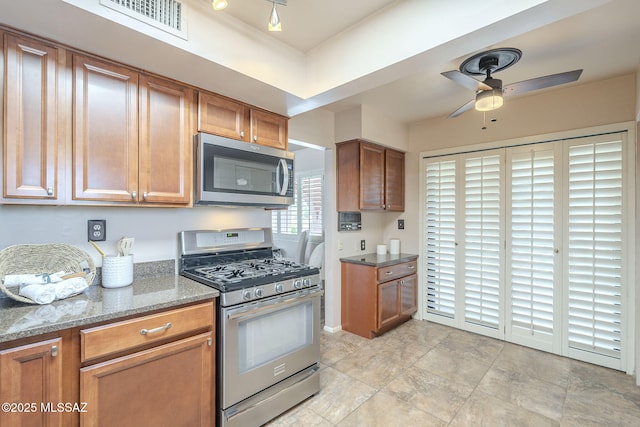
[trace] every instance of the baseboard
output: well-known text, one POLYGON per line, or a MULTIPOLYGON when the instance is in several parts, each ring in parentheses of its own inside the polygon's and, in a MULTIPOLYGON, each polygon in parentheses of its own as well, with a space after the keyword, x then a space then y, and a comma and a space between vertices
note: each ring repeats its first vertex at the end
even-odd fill
POLYGON ((334 327, 330 327, 326 325, 323 327, 324 331, 331 333, 335 333, 342 330, 342 329, 341 325, 334 327))

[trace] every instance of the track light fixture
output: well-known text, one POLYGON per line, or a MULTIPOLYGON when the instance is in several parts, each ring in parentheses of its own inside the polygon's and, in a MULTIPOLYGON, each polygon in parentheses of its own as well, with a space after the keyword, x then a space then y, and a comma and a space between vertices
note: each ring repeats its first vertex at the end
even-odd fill
MULTIPOLYGON (((272 9, 269 17, 268 24, 268 31, 273 32, 277 32, 282 31, 282 24, 279 17, 276 6, 278 5, 287 6, 287 0, 266 0, 272 3, 272 9)), ((217 11, 225 9, 228 5, 228 0, 212 0, 211 3, 213 9, 217 11)))

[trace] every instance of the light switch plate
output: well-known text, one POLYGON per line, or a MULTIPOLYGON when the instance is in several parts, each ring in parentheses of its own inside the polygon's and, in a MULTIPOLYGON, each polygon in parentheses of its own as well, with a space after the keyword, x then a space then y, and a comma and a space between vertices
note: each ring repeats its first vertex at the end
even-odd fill
POLYGON ((398 219, 398 228, 399 230, 403 230, 405 225, 404 220, 405 219, 398 219))

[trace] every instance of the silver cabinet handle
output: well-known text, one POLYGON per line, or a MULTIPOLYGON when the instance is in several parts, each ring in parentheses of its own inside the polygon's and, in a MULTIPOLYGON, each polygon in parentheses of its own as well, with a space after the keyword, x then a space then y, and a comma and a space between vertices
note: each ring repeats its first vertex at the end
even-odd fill
POLYGON ((411 269, 415 269, 415 266, 413 265, 409 265, 407 268, 411 270, 411 269))
POLYGON ((389 271, 385 272, 385 275, 392 275, 393 273, 393 271, 389 271))
POLYGON ((135 191, 131 192, 131 197, 132 199, 136 199, 137 197, 137 193, 138 192, 135 191))
POLYGON ((47 187, 47 190, 46 191, 48 196, 52 196, 54 195, 54 191, 52 187, 47 187))
POLYGON ((253 139, 255 143, 256 142, 257 142, 258 137, 256 136, 258 135, 254 135, 253 139))
POLYGON ((143 192, 143 199, 146 200, 148 196, 148 192, 143 192))
POLYGON ((52 357, 56 357, 58 354, 58 346, 55 345, 51 347, 51 355, 52 357))
POLYGON ((242 130, 239 135, 240 135, 241 138, 244 138, 245 134, 244 130, 243 132, 242 130))
POLYGON ((385 209, 385 205, 383 204, 381 205, 382 209, 385 209))
POLYGON ((169 322, 164 325, 156 328, 150 329, 141 329, 140 332, 141 335, 146 335, 164 331, 168 330, 173 325, 169 322))

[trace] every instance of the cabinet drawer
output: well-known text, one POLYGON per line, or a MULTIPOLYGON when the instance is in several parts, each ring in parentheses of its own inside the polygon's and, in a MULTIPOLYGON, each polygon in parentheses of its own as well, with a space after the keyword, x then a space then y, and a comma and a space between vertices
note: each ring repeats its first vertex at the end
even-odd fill
POLYGON ((410 262, 402 263, 379 268, 377 272, 377 278, 378 282, 386 282, 386 281, 416 273, 417 263, 415 260, 410 262))
POLYGON ((81 331, 81 358, 82 362, 114 353, 126 351, 144 345, 194 331, 213 328, 213 302, 191 306, 96 327, 87 329, 81 331))

